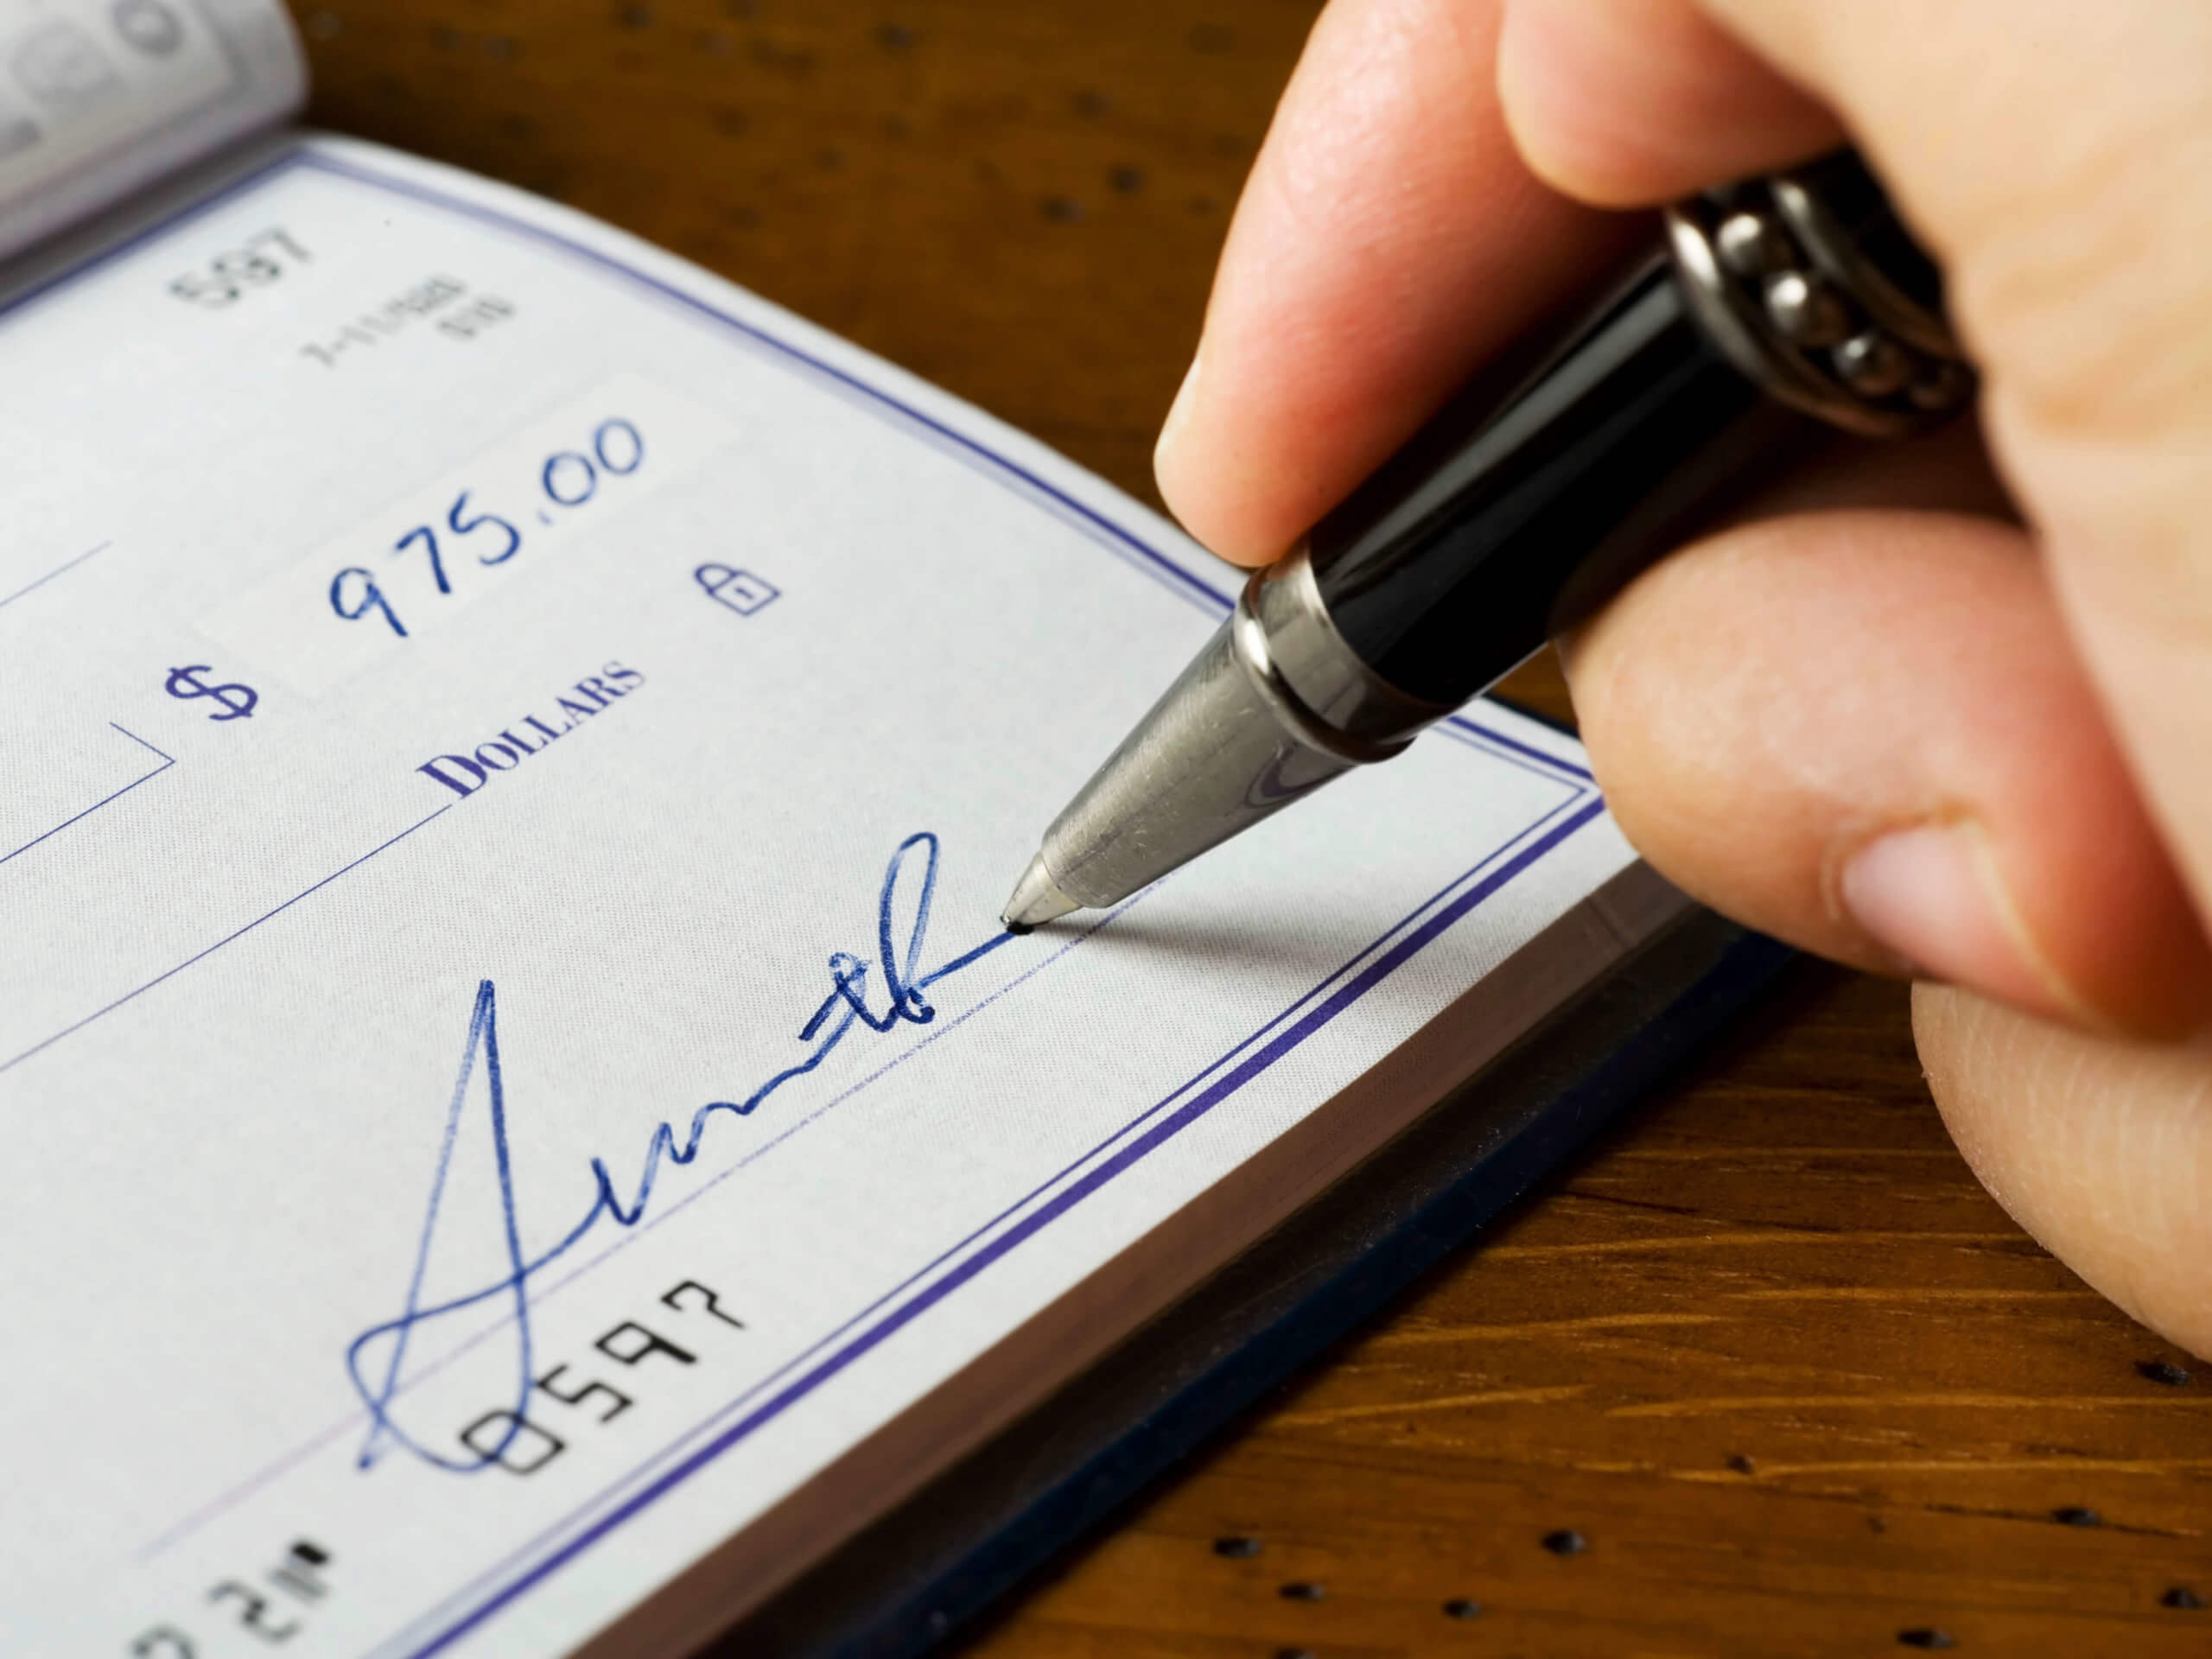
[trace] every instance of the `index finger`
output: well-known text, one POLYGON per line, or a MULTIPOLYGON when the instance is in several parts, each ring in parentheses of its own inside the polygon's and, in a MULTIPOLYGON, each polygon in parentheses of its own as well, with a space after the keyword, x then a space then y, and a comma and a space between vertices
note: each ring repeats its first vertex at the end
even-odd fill
POLYGON ((1510 143, 1497 96, 1494 58, 1503 0, 1334 0, 1317 22, 1241 198, 1218 269, 1199 351, 1161 435, 1155 469, 1167 504, 1196 537, 1224 557, 1251 565, 1272 560, 1394 451, 1471 371, 1623 245, 1628 224, 1569 202, 1533 177, 1510 143))

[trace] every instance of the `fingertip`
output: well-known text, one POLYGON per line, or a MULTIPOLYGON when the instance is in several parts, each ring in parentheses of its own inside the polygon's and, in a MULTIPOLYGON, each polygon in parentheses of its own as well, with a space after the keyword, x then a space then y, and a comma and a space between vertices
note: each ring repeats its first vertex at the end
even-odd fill
POLYGON ((1396 449, 1483 362, 1622 252, 1635 226, 1592 213, 1544 188, 1522 168, 1496 114, 1493 52, 1499 0, 1335 0, 1323 10, 1243 192, 1221 256, 1197 361, 1155 448, 1155 478, 1171 510, 1195 538, 1227 560, 1250 566, 1275 558, 1396 449))
POLYGON ((1602 785, 1629 837, 1681 887, 1764 931, 1857 966, 1947 981, 2077 1028, 2167 1039, 2202 1030, 2212 1015, 2212 947, 2074 656, 2046 581, 2018 530, 1958 515, 1853 511, 1757 522, 1721 532, 1645 575, 1583 633, 1570 660, 1576 705, 1602 785))
POLYGON ((2202 1198, 2206 1171, 2212 1168, 2212 1119, 2202 1109, 2212 1079, 2212 1065, 2202 1048, 2121 1041, 2034 1019, 1964 989, 1921 983, 1913 990, 1914 1037, 1933 1096, 1955 1142, 1979 1179, 2016 1220, 2088 1282, 2134 1317, 2194 1353, 2212 1356, 2212 1304, 2204 1294, 2204 1263, 2212 1247, 2212 1224, 2202 1198))
MULTIPOLYGON (((1916 978, 1961 986, 2030 1014, 2088 1031, 2171 1041, 2198 1034, 2212 1019, 2212 958, 2184 894, 2145 825, 2138 827, 2139 855, 2112 860, 2090 904, 2022 887, 2008 864, 2047 884, 2059 871, 2053 849, 2016 833, 2005 848, 1974 819, 1925 822, 1882 834, 1849 855, 1838 882, 1840 902, 1855 924, 1916 978)), ((2075 848, 2062 872, 2080 880, 2094 868, 2095 852, 2075 848)))
POLYGON ((1590 205, 1610 207, 1647 206, 1818 153, 1841 142, 1841 129, 1831 112, 1775 73, 1685 0, 1510 0, 1503 22, 1497 55, 1497 88, 1504 123, 1526 166, 1552 188, 1590 205))
POLYGON ((1155 474, 1165 488, 1168 476, 1175 473, 1179 441, 1188 423, 1200 370, 1200 355, 1195 352, 1165 417, 1155 445, 1154 457, 1155 474))
POLYGON ((1973 986, 2027 1011, 2092 1027, 2108 1023, 2057 968, 2026 920, 1982 825, 1971 819, 1929 821, 1885 831, 1848 856, 1838 882, 1840 904, 1854 923, 1914 977, 1973 986))
POLYGON ((1263 493, 1223 489, 1222 480, 1237 476, 1238 468, 1214 451, 1239 441, 1234 418, 1201 406, 1205 395, 1205 343, 1202 339, 1166 414, 1154 450, 1154 480, 1171 513, 1195 539, 1222 559, 1249 569, 1266 564, 1282 554, 1281 535, 1274 522, 1285 505, 1281 493, 1263 493))
POLYGON ((1497 98, 1505 128, 1521 158, 1537 179, 1563 194, 1602 207, 1633 205, 1642 200, 1631 181, 1624 180, 1618 143, 1593 120, 1585 89, 1592 77, 1591 54, 1584 39, 1585 24, 1570 8, 1539 3, 1514 3, 1507 8, 1501 28, 1497 65, 1497 98))
POLYGON ((1193 355, 1164 419, 1152 454, 1155 483, 1171 513, 1196 537, 1211 547, 1198 509, 1201 501, 1191 486, 1192 470, 1187 452, 1191 426, 1197 395, 1204 341, 1193 355))

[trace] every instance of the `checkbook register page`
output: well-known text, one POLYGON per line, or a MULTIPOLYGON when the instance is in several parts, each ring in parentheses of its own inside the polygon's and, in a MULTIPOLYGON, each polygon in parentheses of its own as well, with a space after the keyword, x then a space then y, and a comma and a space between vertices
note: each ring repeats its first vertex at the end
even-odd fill
POLYGON ((1034 1403, 1304 1203, 1666 921, 1682 903, 1635 863, 1568 738, 1487 704, 1108 912, 1010 938, 996 913, 1046 821, 1223 619, 1234 578, 1163 521, 1020 435, 740 289, 569 210, 360 143, 270 131, 298 97, 299 66, 280 16, 245 0, 1 1, 0 230, 18 245, 0 314, 0 1133, 2 1652, 171 1658, 565 1652, 620 1624, 717 1549, 712 1603, 661 1610, 683 1641, 745 1610, 1034 1403))

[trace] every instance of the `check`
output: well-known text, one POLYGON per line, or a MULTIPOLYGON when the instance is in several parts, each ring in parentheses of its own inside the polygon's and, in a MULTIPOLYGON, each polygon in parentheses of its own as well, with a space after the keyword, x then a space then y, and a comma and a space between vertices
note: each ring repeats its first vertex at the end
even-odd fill
POLYGON ((0 1511, 0 1642, 10 1651, 133 1655, 537 1653, 582 1640, 734 1533, 765 1541, 741 1593, 757 1600, 823 1546, 793 1505, 870 1447, 870 1490, 839 1511, 848 1530, 1041 1395, 1389 1130, 1376 1116, 1278 1194, 1225 1205, 1224 1183, 1456 1008, 1462 1062, 1497 1052, 1551 1006, 1500 968, 1632 863, 1569 739, 1487 706, 1102 917, 1009 938, 995 917, 1041 824, 1224 614, 1225 575, 1164 523, 1024 437, 744 293, 559 208, 360 145, 308 139, 1 315, 0 451, 41 459, 14 477, 0 598, 0 750, 21 785, 0 855, 0 1137, 16 1180, 0 1219, 12 1400, 0 1436, 15 1497, 0 1511), (179 303, 169 278, 276 227, 309 258, 219 311, 179 303), (900 1446, 912 1411, 958 1387, 963 1435, 900 1446), (1204 1260, 1145 1255, 1169 1220, 1205 1226, 1204 1260), (94 365, 118 334, 135 341, 128 396, 94 365))

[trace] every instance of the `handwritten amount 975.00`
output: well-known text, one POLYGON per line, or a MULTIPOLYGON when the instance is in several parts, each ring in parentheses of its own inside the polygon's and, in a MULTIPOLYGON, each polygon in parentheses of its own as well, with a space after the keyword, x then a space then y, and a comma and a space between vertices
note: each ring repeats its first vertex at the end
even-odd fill
MULTIPOLYGON (((480 568, 504 566, 525 550, 525 535, 512 519, 474 503, 474 488, 461 490, 444 514, 442 524, 417 524, 399 536, 389 552, 410 563, 393 567, 384 577, 361 565, 348 565, 333 576, 327 593, 332 611, 346 621, 380 620, 397 638, 410 637, 399 599, 404 599, 407 615, 453 594, 455 569, 468 556, 480 568)), ((538 467, 536 523, 547 528, 598 498, 603 485, 636 474, 646 456, 644 440, 633 423, 616 416, 600 423, 582 447, 554 452, 538 467)))

